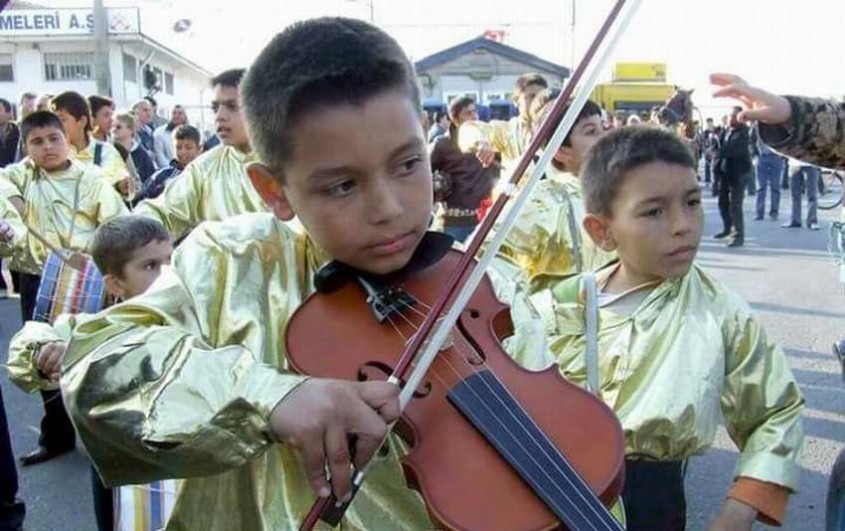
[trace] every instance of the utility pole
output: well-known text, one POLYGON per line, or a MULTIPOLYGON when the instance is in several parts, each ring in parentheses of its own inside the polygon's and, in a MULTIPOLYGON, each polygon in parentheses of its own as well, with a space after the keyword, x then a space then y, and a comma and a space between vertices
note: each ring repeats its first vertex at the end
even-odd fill
POLYGON ((575 60, 575 38, 576 16, 576 0, 571 0, 571 15, 570 38, 570 69, 574 69, 576 65, 575 60))
POLYGON ((109 58, 108 32, 107 21, 107 14, 102 0, 94 0, 93 8, 95 47, 95 75, 98 95, 111 97, 112 93, 109 58))

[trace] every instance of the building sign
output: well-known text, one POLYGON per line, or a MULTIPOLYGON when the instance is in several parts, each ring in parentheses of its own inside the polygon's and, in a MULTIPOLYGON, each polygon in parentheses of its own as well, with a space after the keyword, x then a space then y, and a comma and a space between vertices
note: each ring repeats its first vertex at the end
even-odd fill
MULTIPOLYGON (((31 9, 9 10, 0 12, 0 36, 32 36, 83 35, 94 34, 94 20, 93 9, 82 9, 31 9)), ((140 20, 138 8, 107 8, 107 25, 109 34, 135 34, 140 32, 140 20)))

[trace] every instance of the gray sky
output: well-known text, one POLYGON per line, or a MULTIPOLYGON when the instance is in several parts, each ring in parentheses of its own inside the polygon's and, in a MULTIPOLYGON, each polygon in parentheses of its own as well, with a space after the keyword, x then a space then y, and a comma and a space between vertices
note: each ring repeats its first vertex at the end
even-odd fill
MULTIPOLYGON (((106 0, 107 5, 140 5, 142 12, 142 30, 213 71, 234 66, 246 66, 271 36, 295 20, 327 15, 351 16, 369 20, 371 1, 375 22, 394 36, 414 60, 480 35, 486 29, 505 29, 506 43, 566 66, 572 66, 572 14, 575 1, 575 56, 577 62, 614 2, 603 0, 355 0, 106 0), (171 32, 172 23, 179 18, 191 18, 194 26, 188 35, 171 32)), ((728 104, 711 100, 707 74, 719 70, 736 73, 759 85, 781 93, 842 97, 845 93, 845 0, 643 0, 643 5, 620 42, 613 61, 667 62, 669 82, 696 89, 695 100, 705 114, 718 114, 728 104)), ((88 3, 83 0, 41 0, 51 6, 78 6, 88 3)))

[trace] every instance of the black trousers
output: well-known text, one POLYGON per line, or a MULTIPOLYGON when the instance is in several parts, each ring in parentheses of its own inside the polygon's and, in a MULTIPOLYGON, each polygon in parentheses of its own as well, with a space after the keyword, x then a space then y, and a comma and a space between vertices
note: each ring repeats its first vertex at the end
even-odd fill
POLYGON ((633 459, 626 459, 626 474, 623 495, 627 524, 626 531, 684 531, 686 522, 686 507, 683 478, 685 465, 685 461, 657 461, 633 459))
POLYGON ((0 531, 19 531, 25 517, 26 509, 24 503, 16 500, 19 486, 17 472, 10 439, 2 392, 0 387, 0 531))
MULTIPOLYGON (((45 414, 41 422, 40 428, 39 445, 52 450, 59 451, 75 448, 75 431, 63 403, 60 391, 40 391, 44 406, 45 414)), ((20 285, 21 318, 23 322, 31 320, 34 312, 36 297, 40 280, 39 276, 23 273, 19 273, 20 285)))
POLYGON ((744 241, 744 233, 743 203, 748 175, 722 175, 720 179, 718 203, 719 210, 723 223, 725 232, 730 232, 732 228, 735 230, 737 240, 744 241))
POLYGON ((99 475, 93 465, 91 465, 92 495, 93 495, 94 509, 98 531, 114 531, 114 509, 113 490, 105 487, 99 475))
POLYGON ((19 489, 17 472, 13 455, 7 420, 3 400, 2 390, 0 387, 0 505, 7 505, 13 503, 19 489))

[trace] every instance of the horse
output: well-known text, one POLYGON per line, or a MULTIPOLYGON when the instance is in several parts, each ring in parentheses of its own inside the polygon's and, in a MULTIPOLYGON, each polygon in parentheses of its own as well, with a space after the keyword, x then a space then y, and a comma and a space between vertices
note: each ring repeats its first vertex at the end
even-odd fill
POLYGON ((692 101, 692 94, 695 89, 685 90, 675 86, 675 92, 663 106, 658 108, 653 114, 652 121, 657 124, 676 131, 681 136, 691 140, 695 135, 693 119, 693 113, 695 108, 692 101))

